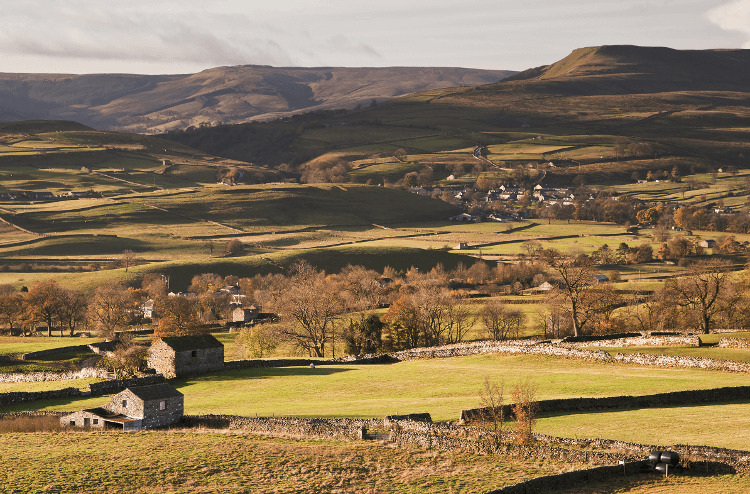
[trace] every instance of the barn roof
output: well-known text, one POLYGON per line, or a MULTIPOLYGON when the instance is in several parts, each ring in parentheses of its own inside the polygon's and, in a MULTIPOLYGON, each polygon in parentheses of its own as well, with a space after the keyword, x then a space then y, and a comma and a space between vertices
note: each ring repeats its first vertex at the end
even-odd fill
POLYGON ((178 336, 170 337, 163 337, 160 339, 171 348, 176 351, 188 351, 200 349, 223 348, 223 344, 213 336, 209 334, 203 334, 201 335, 178 336))
POLYGON ((178 391, 168 383, 161 383, 152 385, 129 387, 128 390, 132 392, 136 396, 144 401, 150 401, 183 396, 183 394, 178 391))

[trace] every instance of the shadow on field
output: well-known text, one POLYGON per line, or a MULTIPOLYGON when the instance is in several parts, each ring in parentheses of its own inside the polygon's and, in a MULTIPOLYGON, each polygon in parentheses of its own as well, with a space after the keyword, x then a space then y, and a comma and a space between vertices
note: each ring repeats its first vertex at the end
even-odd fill
POLYGON ((582 415, 604 414, 640 410, 657 409, 661 410, 670 409, 695 408, 731 405, 750 404, 750 399, 743 399, 730 401, 714 402, 691 403, 668 405, 661 405, 650 407, 643 406, 616 408, 606 408, 591 410, 575 410, 555 412, 545 412, 539 413, 539 418, 549 418, 582 415))
POLYGON ((355 370, 354 368, 347 368, 327 366, 320 366, 313 368, 297 366, 295 367, 274 367, 228 370, 174 379, 170 382, 176 387, 204 382, 239 381, 254 379, 259 379, 283 377, 308 376, 312 378, 331 375, 344 372, 355 370))

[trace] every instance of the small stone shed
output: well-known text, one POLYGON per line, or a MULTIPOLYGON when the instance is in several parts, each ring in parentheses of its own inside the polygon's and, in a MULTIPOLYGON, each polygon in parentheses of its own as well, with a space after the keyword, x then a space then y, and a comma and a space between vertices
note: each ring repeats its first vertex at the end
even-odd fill
POLYGON ((99 429, 116 429, 126 431, 138 431, 145 428, 167 426, 177 421, 184 415, 184 395, 167 383, 131 387, 111 397, 110 402, 101 407, 86 409, 61 417, 61 425, 99 429))
POLYGON ((224 347, 222 343, 209 333, 202 335, 196 335, 173 337, 163 337, 156 340, 151 346, 148 354, 147 365, 168 378, 176 377, 182 375, 209 372, 224 369, 224 347))

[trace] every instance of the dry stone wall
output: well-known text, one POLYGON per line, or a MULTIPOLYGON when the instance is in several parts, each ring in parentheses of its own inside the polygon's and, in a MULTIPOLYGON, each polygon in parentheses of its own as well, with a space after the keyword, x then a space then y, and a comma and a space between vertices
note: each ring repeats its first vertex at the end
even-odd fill
POLYGON ((69 380, 91 378, 106 378, 109 373, 106 369, 100 368, 84 368, 79 371, 59 372, 12 373, 0 373, 0 383, 40 382, 47 381, 54 381, 69 380))
POLYGON ((35 392, 16 392, 0 393, 0 406, 8 406, 13 404, 30 402, 42 400, 69 398, 75 398, 85 396, 95 396, 122 391, 127 387, 160 383, 165 381, 164 377, 159 375, 140 378, 106 381, 89 384, 89 391, 82 391, 77 388, 70 387, 58 390, 43 391, 35 392))
MULTIPOLYGON (((607 409, 658 408, 669 406, 686 405, 705 403, 726 402, 736 400, 750 399, 750 386, 743 386, 739 387, 729 387, 700 390, 693 390, 663 393, 639 396, 624 396, 593 398, 579 398, 544 400, 538 401, 539 413, 572 412, 607 409)), ((489 419, 489 408, 475 408, 477 409, 461 410, 460 419, 461 423, 482 422, 489 419)), ((512 403, 503 406, 503 413, 505 417, 513 417, 512 403)))
POLYGON ((742 338, 721 338, 718 343, 716 347, 725 348, 739 348, 743 349, 746 348, 750 348, 750 339, 742 338))
POLYGON ((368 427, 382 427, 382 419, 359 420, 355 419, 307 419, 288 417, 269 418, 265 417, 245 417, 226 415, 203 415, 201 416, 183 416, 181 422, 184 427, 203 427, 215 429, 225 429, 273 435, 278 435, 307 438, 334 439, 365 439, 368 427))

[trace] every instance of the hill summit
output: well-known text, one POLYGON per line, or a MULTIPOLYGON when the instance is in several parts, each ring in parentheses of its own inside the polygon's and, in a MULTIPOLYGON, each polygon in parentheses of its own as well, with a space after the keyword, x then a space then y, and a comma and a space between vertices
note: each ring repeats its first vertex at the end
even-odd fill
POLYGON ((579 94, 619 94, 689 90, 745 91, 750 83, 750 50, 679 50, 663 47, 644 47, 628 45, 612 45, 576 49, 569 55, 556 63, 527 70, 505 79, 505 81, 524 81, 543 85, 547 82, 576 83, 583 86, 567 85, 567 90, 579 94))

